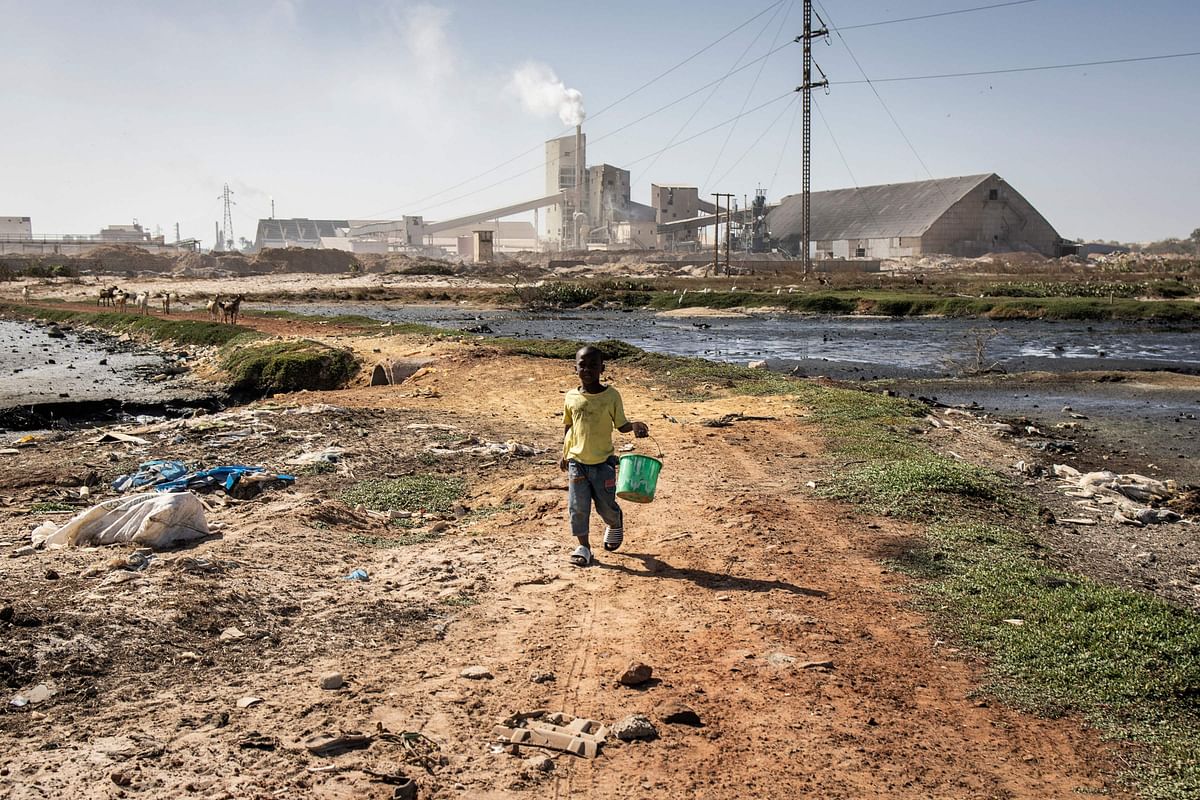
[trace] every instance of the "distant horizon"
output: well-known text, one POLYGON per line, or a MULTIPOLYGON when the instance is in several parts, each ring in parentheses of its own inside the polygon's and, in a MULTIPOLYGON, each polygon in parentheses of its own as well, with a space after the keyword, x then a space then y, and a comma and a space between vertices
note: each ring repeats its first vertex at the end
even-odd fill
MULTIPOLYGON (((799 81, 799 0, 763 0, 735 10, 708 0, 675 5, 615 0, 602 16, 567 7, 549 16, 540 4, 518 0, 501 7, 476 0, 358 0, 268 0, 252 4, 188 0, 166 5, 117 0, 107 5, 51 0, 39 4, 3 3, 9 42, 0 59, 11 79, 0 91, 10 110, 0 162, 0 213, 31 218, 34 235, 88 234, 136 219, 149 231, 211 243, 224 183, 234 191, 233 236, 252 240, 259 219, 275 218, 392 219, 409 213, 443 220, 544 195, 542 145, 582 115, 590 164, 609 163, 632 171, 632 200, 647 203, 651 181, 751 196, 761 185, 772 204, 800 191, 798 102, 789 93, 799 81)), ((1163 0, 1132 7, 1114 0, 1043 0, 926 20, 860 27, 872 23, 985 5, 971 0, 871 0, 855 3, 820 0, 817 10, 837 32, 813 50, 832 87, 814 94, 813 191, 996 172, 1031 202, 1065 239, 1140 244, 1187 236, 1200 225, 1200 167, 1194 133, 1200 129, 1200 58, 907 82, 881 79, 1160 55, 1196 50, 1200 4, 1163 0)))

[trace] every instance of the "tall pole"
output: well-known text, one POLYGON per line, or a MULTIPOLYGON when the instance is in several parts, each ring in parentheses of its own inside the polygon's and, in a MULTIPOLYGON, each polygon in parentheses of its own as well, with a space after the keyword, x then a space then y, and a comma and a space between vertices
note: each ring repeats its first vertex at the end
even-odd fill
POLYGON ((815 32, 812 28, 812 20, 813 12, 811 0, 804 0, 803 11, 804 33, 797 39, 803 42, 803 83, 798 89, 802 94, 802 249, 803 274, 806 279, 811 271, 811 232, 810 228, 811 216, 810 194, 811 190, 811 89, 828 86, 828 81, 822 72, 822 81, 812 82, 812 68, 813 64, 811 46, 813 38, 828 36, 828 30, 822 21, 822 27, 815 32))
POLYGON ((719 232, 720 218, 720 200, 723 195, 720 193, 711 193, 715 200, 716 212, 714 226, 714 251, 713 276, 719 276, 720 272, 719 241, 720 242, 719 232))
POLYGON ((727 194, 727 201, 726 230, 726 243, 725 258, 726 276, 728 277, 731 273, 730 264, 731 242, 732 218, 732 208, 733 194, 727 194))

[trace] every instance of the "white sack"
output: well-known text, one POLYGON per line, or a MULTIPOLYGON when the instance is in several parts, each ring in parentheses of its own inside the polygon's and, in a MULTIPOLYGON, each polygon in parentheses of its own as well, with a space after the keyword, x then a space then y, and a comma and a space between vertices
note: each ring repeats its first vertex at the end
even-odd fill
POLYGON ((189 492, 174 493, 147 493, 112 499, 100 503, 75 517, 61 527, 52 522, 44 523, 32 532, 34 546, 44 542, 47 547, 58 548, 131 542, 156 549, 168 548, 176 543, 209 535, 203 506, 197 497, 189 492))

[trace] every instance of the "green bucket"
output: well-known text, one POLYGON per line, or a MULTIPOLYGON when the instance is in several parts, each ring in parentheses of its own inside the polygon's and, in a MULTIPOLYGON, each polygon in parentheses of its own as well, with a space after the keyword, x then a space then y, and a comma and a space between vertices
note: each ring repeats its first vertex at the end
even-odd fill
POLYGON ((657 480, 662 467, 662 461, 658 458, 640 454, 627 454, 620 457, 616 494, 619 498, 637 503, 650 503, 654 498, 657 480))

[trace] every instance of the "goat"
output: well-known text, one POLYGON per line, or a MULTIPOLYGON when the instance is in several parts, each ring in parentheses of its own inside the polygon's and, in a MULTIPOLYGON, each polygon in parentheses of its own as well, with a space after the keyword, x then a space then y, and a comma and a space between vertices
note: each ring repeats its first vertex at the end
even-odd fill
POLYGON ((170 315, 171 291, 165 291, 160 294, 162 305, 164 315, 170 315))
POLYGON ((220 294, 216 294, 212 299, 207 302, 206 307, 208 313, 211 319, 215 321, 218 315, 218 311, 221 306, 220 294))
POLYGON ((113 286, 112 287, 102 288, 99 290, 97 304, 99 306, 112 306, 114 303, 114 297, 117 287, 113 286))
POLYGON ((30 299, 31 295, 31 291, 28 285, 24 285, 21 290, 22 298, 26 300, 30 299))
POLYGON ((240 305, 244 298, 244 295, 240 294, 231 301, 223 301, 218 304, 222 311, 223 321, 233 325, 237 325, 237 319, 240 312, 240 305))
POLYGON ((148 291, 139 292, 135 297, 135 305, 139 313, 143 315, 148 315, 149 293, 148 291))
POLYGON ((128 294, 124 290, 118 289, 114 291, 112 299, 114 306, 123 314, 126 310, 126 306, 128 298, 128 294))

